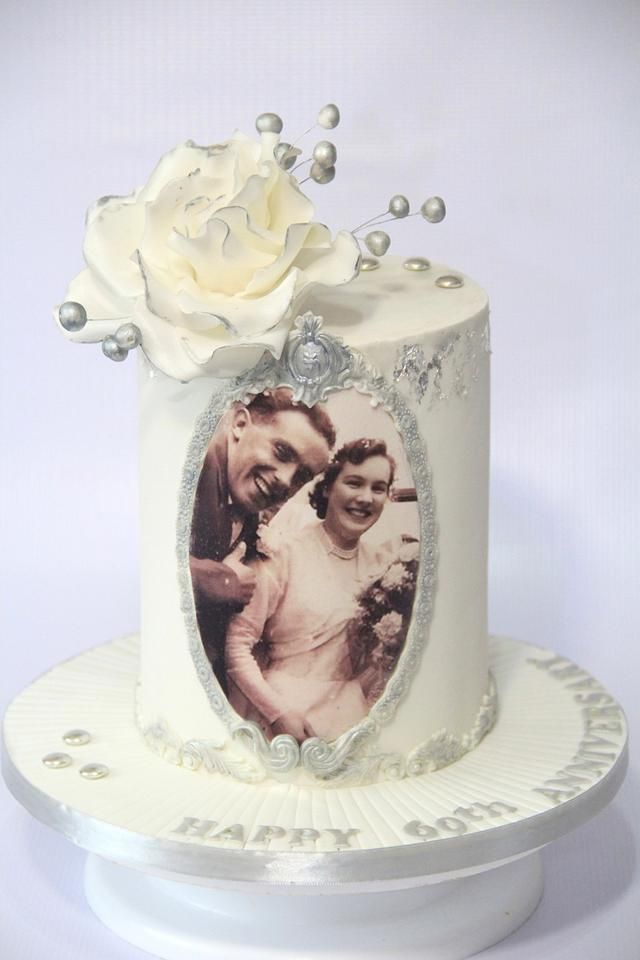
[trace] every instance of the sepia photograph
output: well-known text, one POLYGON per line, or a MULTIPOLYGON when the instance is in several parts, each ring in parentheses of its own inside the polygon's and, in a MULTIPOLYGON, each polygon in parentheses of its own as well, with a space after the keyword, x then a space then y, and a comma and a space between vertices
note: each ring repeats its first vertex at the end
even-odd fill
POLYGON ((296 401, 287 387, 259 392, 246 403, 234 403, 219 421, 206 451, 196 493, 191 531, 190 570, 201 642, 218 682, 238 716, 259 726, 267 739, 286 733, 301 743, 312 736, 332 741, 361 721, 383 694, 406 642, 415 596, 419 558, 419 519, 414 481, 400 436, 390 415, 370 397, 352 388, 336 392, 312 407, 296 401))

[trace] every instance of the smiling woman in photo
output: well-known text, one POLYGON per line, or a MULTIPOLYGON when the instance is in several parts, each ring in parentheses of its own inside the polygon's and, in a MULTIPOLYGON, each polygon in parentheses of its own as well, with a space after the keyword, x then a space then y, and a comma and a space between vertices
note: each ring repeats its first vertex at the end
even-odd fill
POLYGON ((370 705, 356 672, 348 639, 349 626, 358 611, 358 598, 397 558, 402 540, 374 547, 360 539, 378 521, 388 501, 396 465, 383 440, 362 438, 343 444, 312 491, 310 501, 320 519, 304 528, 270 558, 256 564, 257 584, 251 601, 230 622, 227 634, 226 658, 230 703, 243 718, 258 723, 268 737, 286 732, 300 741, 316 735, 330 741, 364 718, 370 705))

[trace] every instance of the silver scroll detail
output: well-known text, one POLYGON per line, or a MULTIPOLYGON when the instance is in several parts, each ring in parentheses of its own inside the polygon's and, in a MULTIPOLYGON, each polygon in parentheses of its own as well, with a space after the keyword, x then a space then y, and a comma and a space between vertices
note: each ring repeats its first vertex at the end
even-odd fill
POLYGON ((256 724, 249 721, 244 721, 233 726, 232 733, 234 739, 245 743, 259 759, 264 767, 273 775, 281 773, 287 773, 299 765, 300 759, 300 747, 293 736, 286 734, 277 735, 270 741, 265 738, 256 724))
POLYGON ((202 769, 206 772, 227 775, 244 782, 255 783, 265 779, 266 774, 262 765, 244 756, 240 756, 229 748, 228 741, 217 741, 192 739, 183 742, 169 730, 168 724, 162 719, 146 726, 138 715, 138 723, 146 743, 154 752, 172 764, 192 770, 202 769))
POLYGON ((456 761, 477 746, 494 725, 497 715, 497 699, 495 683, 490 675, 489 687, 482 700, 471 730, 459 737, 443 728, 417 746, 405 757, 398 753, 374 753, 359 749, 359 740, 365 742, 372 731, 365 730, 367 719, 340 739, 338 748, 318 738, 311 738, 299 746, 292 736, 281 735, 269 741, 255 724, 247 722, 238 723, 233 731, 234 738, 246 742, 254 755, 253 763, 234 756, 231 743, 192 739, 184 743, 171 734, 165 721, 159 721, 142 729, 145 740, 154 751, 172 763, 194 770, 224 774, 245 782, 259 782, 269 776, 275 779, 299 766, 316 781, 329 786, 362 785, 380 780, 397 780, 436 771, 456 761))

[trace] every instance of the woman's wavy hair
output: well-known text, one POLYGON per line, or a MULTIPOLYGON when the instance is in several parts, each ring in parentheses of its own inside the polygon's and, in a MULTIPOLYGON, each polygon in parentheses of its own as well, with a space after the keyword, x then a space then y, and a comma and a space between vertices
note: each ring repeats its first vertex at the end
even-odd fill
POLYGON ((394 459, 388 452, 385 441, 379 439, 361 438, 346 443, 338 450, 322 476, 316 483, 309 495, 309 502, 321 520, 326 517, 330 491, 343 468, 347 462, 358 466, 368 459, 375 456, 382 456, 386 458, 390 466, 389 489, 395 477, 396 463, 394 459))

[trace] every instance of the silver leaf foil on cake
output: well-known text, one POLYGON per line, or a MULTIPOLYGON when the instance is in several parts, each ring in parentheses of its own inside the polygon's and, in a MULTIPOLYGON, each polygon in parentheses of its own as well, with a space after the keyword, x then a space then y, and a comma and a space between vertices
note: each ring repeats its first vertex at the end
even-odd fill
POLYGON ((471 392, 474 384, 478 381, 484 356, 490 352, 490 336, 488 320, 481 329, 469 329, 462 333, 455 333, 438 347, 431 355, 427 355, 422 346, 415 344, 404 344, 398 351, 393 377, 396 382, 406 382, 412 395, 420 404, 425 403, 429 409, 454 397, 466 398, 471 392))

